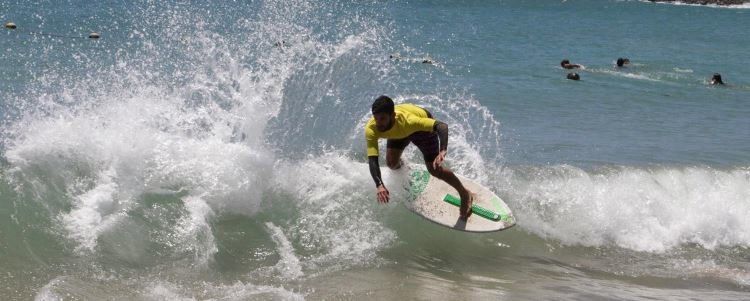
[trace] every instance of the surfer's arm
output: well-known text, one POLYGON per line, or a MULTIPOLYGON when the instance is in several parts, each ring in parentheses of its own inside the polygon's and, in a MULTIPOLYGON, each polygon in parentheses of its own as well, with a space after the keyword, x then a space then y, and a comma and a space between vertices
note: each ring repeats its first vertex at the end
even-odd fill
POLYGON ((368 162, 370 173, 377 187, 383 184, 380 169, 378 157, 379 156, 378 145, 378 138, 373 129, 369 127, 365 127, 365 137, 367 149, 368 162))
POLYGON ((389 196, 389 192, 385 186, 382 180, 378 160, 378 156, 368 156, 369 162, 370 172, 376 185, 377 189, 377 199, 379 203, 383 204, 388 203, 390 198, 389 196))
POLYGON ((376 187, 383 185, 379 163, 378 156, 368 156, 368 161, 370 173, 375 183, 376 187))
POLYGON ((433 127, 433 131, 437 133, 438 135, 440 145, 439 149, 442 153, 442 151, 447 151, 448 137, 449 129, 447 124, 436 120, 434 125, 433 127))

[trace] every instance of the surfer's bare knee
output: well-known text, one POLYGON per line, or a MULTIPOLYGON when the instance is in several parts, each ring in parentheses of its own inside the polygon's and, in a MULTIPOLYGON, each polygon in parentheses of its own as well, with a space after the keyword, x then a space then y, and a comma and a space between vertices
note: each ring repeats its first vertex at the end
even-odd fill
POLYGON ((398 159, 388 160, 387 158, 386 162, 387 166, 391 169, 395 170, 401 168, 401 167, 403 164, 401 159, 399 157, 398 159))
POLYGON ((445 180, 447 170, 443 167, 442 166, 437 168, 437 169, 433 167, 433 163, 431 162, 426 162, 426 166, 428 171, 431 175, 440 179, 445 180))
POLYGON ((402 165, 401 155, 401 151, 400 150, 392 149, 387 149, 386 158, 386 164, 389 168, 394 170, 399 169, 402 165))
POLYGON ((470 192, 464 187, 462 182, 457 178, 453 172, 446 168, 441 166, 437 168, 437 169, 433 167, 432 162, 426 162, 426 166, 429 173, 433 176, 439 179, 444 181, 456 189, 460 194, 462 199, 468 197, 470 192))

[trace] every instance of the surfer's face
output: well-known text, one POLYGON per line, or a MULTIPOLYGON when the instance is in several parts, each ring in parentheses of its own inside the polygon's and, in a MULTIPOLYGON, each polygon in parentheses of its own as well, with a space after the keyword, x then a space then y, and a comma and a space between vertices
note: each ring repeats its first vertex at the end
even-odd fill
POLYGON ((375 113, 377 114, 373 114, 374 120, 375 118, 376 127, 379 131, 384 132, 388 130, 392 127, 394 119, 395 119, 395 113, 375 113))

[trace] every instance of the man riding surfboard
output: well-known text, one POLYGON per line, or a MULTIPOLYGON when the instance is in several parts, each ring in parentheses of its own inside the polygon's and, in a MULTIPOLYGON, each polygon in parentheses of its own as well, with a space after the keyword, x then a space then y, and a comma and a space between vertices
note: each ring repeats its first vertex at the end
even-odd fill
POLYGON ((402 165, 401 155, 405 147, 412 142, 417 146, 423 155, 428 172, 433 176, 444 181, 457 190, 461 199, 460 216, 465 222, 471 214, 471 206, 473 199, 473 194, 467 190, 453 172, 442 166, 447 151, 448 135, 448 125, 436 119, 425 109, 409 103, 395 105, 392 99, 384 95, 376 98, 371 108, 373 116, 365 126, 365 136, 367 144, 367 152, 369 164, 369 169, 377 188, 377 198, 379 203, 388 203, 390 198, 389 193, 382 180, 379 163, 378 138, 387 138, 386 160, 388 168, 399 169, 402 165))

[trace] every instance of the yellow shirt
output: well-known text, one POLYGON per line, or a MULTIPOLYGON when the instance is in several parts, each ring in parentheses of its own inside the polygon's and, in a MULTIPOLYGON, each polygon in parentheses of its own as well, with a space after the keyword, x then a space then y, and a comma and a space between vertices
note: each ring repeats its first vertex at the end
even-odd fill
POLYGON ((394 107, 396 117, 392 128, 384 132, 379 131, 376 126, 374 118, 370 119, 365 126, 365 136, 367 144, 367 156, 378 156, 379 152, 378 147, 378 138, 395 139, 402 139, 407 137, 415 132, 421 131, 432 132, 436 119, 428 118, 427 113, 424 109, 412 104, 399 104, 394 107))

